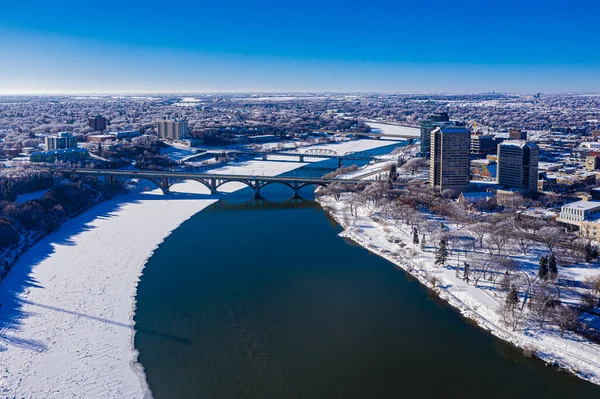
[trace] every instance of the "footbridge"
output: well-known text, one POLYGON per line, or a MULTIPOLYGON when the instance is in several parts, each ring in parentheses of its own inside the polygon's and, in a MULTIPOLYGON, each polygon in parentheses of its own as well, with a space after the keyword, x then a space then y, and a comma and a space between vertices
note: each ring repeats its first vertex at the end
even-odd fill
POLYGON ((188 180, 196 181, 208 188, 213 196, 218 194, 221 187, 228 182, 239 182, 253 189, 255 198, 261 198, 261 189, 271 184, 282 184, 291 188, 295 197, 299 197, 299 190, 307 186, 326 186, 333 183, 344 185, 357 185, 366 182, 356 179, 331 179, 284 176, 264 176, 194 173, 163 171, 117 170, 78 168, 74 169, 53 169, 52 172, 61 172, 65 174, 82 178, 89 176, 103 177, 109 183, 114 183, 120 178, 138 178, 147 180, 158 186, 164 194, 169 193, 171 185, 188 180))
MULTIPOLYGON (((344 160, 353 161, 363 161, 372 162, 375 158, 375 156, 366 151, 360 152, 347 152, 343 154, 340 154, 335 151, 326 149, 309 149, 303 150, 297 149, 295 150, 254 151, 252 150, 237 150, 225 151, 229 154, 254 156, 255 157, 260 157, 266 161, 273 156, 280 156, 297 158, 299 162, 304 162, 305 158, 313 158, 326 160, 329 159, 338 159, 338 166, 342 166, 344 161, 344 160)), ((181 163, 194 160, 194 159, 202 156, 206 156, 206 153, 192 155, 185 158, 181 159, 181 163)))

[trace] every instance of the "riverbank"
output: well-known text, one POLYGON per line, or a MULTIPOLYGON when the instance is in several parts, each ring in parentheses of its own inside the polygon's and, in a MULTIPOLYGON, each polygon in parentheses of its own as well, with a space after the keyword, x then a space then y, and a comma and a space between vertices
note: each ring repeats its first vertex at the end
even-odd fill
MULTIPOLYGON (((135 398, 151 396, 142 368, 137 362, 137 353, 133 346, 136 287, 146 262, 160 243, 183 222, 218 200, 219 196, 210 196, 207 189, 196 182, 183 182, 172 187, 172 193, 164 197, 159 190, 123 195, 104 202, 64 224, 25 253, 15 265, 0 286, 0 397, 108 397, 135 398)), ((302 167, 308 163, 251 160, 227 166, 211 171, 215 173, 232 173, 274 176, 302 167)), ((337 152, 359 151, 386 146, 389 142, 361 140, 334 145, 337 152)), ((229 183, 222 188, 227 192, 234 192, 246 186, 240 183, 229 183)))
POLYGON ((568 332, 561 338, 558 329, 548 328, 542 331, 534 328, 525 328, 514 331, 504 324, 498 312, 504 300, 504 295, 500 295, 493 290, 479 288, 468 284, 457 276, 453 267, 438 267, 434 266, 435 258, 434 250, 421 251, 420 246, 412 243, 412 235, 410 227, 389 220, 373 206, 361 207, 353 216, 349 211, 350 196, 343 193, 337 201, 332 196, 321 196, 317 200, 326 211, 345 229, 341 236, 348 238, 372 252, 388 260, 415 278, 421 283, 437 293, 439 297, 460 311, 463 316, 471 320, 494 335, 523 349, 551 365, 559 367, 595 384, 600 384, 600 346, 592 343, 575 334, 568 332))

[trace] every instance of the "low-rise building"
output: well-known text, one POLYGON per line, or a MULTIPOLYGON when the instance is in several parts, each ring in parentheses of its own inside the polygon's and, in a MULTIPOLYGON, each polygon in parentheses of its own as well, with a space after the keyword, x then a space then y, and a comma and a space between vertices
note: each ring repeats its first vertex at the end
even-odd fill
POLYGON ((140 136, 140 132, 138 131, 118 131, 116 132, 109 132, 106 134, 113 136, 118 139, 121 140, 125 139, 129 139, 140 136))
POLYGON ((70 162, 76 162, 83 161, 89 158, 89 153, 86 149, 78 148, 68 148, 59 150, 41 151, 35 152, 30 155, 30 162, 38 162, 53 163, 57 161, 70 162))
POLYGON ((86 141, 91 142, 103 142, 117 139, 114 135, 104 134, 97 134, 95 135, 89 135, 86 137, 86 141))

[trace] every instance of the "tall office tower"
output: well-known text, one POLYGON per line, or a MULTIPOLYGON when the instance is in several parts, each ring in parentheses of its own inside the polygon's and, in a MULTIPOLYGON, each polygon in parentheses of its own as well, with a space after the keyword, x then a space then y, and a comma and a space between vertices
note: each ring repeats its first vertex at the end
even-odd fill
POLYGON ((519 129, 509 129, 509 139, 512 140, 527 140, 527 132, 519 129))
POLYGON ((536 192, 538 183, 538 171, 539 147, 534 143, 522 141, 511 141, 503 141, 498 146, 498 164, 497 181, 499 185, 514 188, 528 192, 536 192))
POLYGON ((430 165, 430 183, 433 189, 440 192, 447 189, 460 189, 464 188, 469 184, 470 172, 470 132, 463 126, 457 126, 450 124, 443 124, 432 131, 430 137, 431 148, 430 165))
POLYGON ((73 148, 77 148, 77 139, 70 133, 66 132, 62 132, 55 136, 49 136, 45 137, 45 149, 48 151, 53 150, 73 148))
POLYGON ((431 132, 437 127, 444 123, 449 121, 449 115, 445 111, 440 113, 435 113, 428 116, 425 120, 421 121, 420 125, 421 147, 421 153, 429 158, 430 148, 431 132))
POLYGON ((160 138, 174 140, 180 140, 187 137, 188 133, 188 126, 186 121, 167 120, 167 121, 157 121, 158 135, 160 138))
POLYGON ((88 125, 95 131, 102 131, 106 130, 107 120, 103 117, 99 115, 98 115, 93 118, 89 118, 88 121, 88 125))

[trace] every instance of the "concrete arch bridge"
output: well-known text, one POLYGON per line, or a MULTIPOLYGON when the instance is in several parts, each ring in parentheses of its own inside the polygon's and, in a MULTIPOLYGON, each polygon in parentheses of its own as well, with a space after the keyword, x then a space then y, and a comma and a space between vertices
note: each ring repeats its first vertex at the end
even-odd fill
POLYGON ((365 184, 365 181, 354 179, 330 179, 286 176, 264 176, 242 175, 208 174, 162 171, 118 170, 111 170, 81 168, 77 169, 53 170, 55 172, 60 172, 81 177, 90 176, 103 177, 107 183, 112 183, 121 178, 138 178, 147 180, 158 186, 164 194, 169 193, 171 186, 181 181, 190 180, 196 181, 208 188, 212 195, 217 195, 224 184, 231 182, 239 182, 253 189, 255 198, 261 198, 261 190, 265 187, 272 184, 282 184, 292 189, 294 197, 298 197, 301 189, 307 186, 326 186, 333 183, 344 185, 352 185, 365 184))

